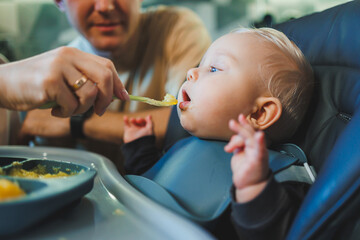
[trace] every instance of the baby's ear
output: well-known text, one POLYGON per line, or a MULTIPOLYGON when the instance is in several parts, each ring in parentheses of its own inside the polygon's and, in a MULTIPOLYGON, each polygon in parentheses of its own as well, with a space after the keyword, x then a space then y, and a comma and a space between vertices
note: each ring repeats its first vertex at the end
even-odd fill
POLYGON ((252 123, 253 127, 258 130, 264 130, 268 128, 273 125, 276 121, 278 121, 281 115, 282 111, 282 105, 279 99, 275 97, 259 97, 256 101, 254 109, 252 113, 247 116, 248 120, 252 123))

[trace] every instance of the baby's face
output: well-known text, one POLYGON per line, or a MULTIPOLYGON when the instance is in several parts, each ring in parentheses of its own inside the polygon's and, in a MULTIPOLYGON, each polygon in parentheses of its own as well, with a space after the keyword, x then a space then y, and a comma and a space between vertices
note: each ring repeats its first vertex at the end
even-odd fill
POLYGON ((178 95, 178 112, 182 126, 193 135, 203 138, 227 140, 231 137, 232 133, 227 126, 230 119, 235 119, 241 113, 248 115, 253 112, 255 104, 257 98, 264 95, 264 87, 261 83, 259 72, 259 67, 264 60, 264 57, 270 49, 260 42, 258 37, 251 33, 232 33, 224 36, 215 41, 210 47, 204 56, 198 68, 189 69, 187 76, 187 80, 182 86, 178 95))

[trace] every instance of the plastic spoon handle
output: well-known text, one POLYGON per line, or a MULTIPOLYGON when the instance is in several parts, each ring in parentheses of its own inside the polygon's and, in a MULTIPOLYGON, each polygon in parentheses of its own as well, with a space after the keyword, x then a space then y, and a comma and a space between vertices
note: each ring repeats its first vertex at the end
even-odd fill
MULTIPOLYGON (((138 96, 129 95, 130 100, 134 101, 138 101, 146 103, 151 105, 163 107, 165 106, 169 106, 176 105, 177 103, 177 101, 175 97, 169 94, 166 94, 163 101, 155 100, 150 98, 138 96)), ((52 108, 56 106, 57 106, 56 102, 48 102, 38 108, 43 109, 45 109, 52 108)), ((117 97, 113 96, 113 99, 118 99, 117 97)))

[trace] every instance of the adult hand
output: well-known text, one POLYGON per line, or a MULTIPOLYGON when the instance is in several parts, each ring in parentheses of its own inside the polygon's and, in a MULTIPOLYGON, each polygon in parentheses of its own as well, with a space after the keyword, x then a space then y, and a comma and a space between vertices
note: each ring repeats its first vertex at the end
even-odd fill
POLYGON ((74 48, 66 47, 61 47, 37 56, 13 63, 5 64, 0 66, 0 106, 3 107, 16 110, 27 110, 36 108, 48 102, 54 101, 58 105, 51 110, 52 115, 60 117, 66 117, 84 112, 93 105, 96 114, 101 115, 105 112, 107 106, 111 103, 113 94, 121 100, 128 100, 128 95, 119 78, 113 64, 110 60, 94 55, 83 52, 74 48), (76 82, 84 76, 88 79, 81 87, 76 90, 72 87, 76 82))
POLYGON ((238 122, 234 120, 230 120, 229 124, 229 128, 236 133, 225 147, 225 151, 230 153, 233 152, 234 154, 231 160, 231 167, 233 174, 233 182, 236 189, 236 200, 239 202, 246 202, 256 197, 265 187, 269 176, 268 153, 266 146, 264 132, 255 130, 247 121, 243 114, 240 114, 238 118, 238 122))

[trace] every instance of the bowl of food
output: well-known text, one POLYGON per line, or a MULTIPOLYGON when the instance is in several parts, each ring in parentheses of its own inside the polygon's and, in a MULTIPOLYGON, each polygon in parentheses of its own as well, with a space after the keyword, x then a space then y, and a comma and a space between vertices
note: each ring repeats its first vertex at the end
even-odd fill
MULTIPOLYGON (((92 168, 70 162, 55 160, 27 158, 5 158, 12 163, 1 165, 0 170, 0 236, 16 233, 36 223, 60 209, 78 200, 93 189, 93 182, 96 175, 96 170, 92 168)), ((3 158, 0 161, 4 163, 3 158)))

